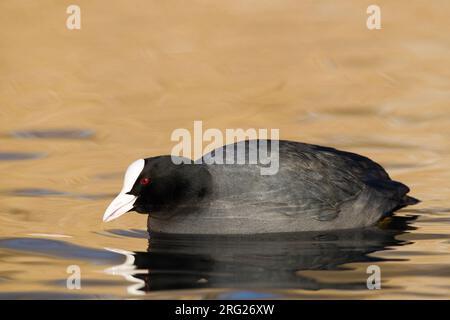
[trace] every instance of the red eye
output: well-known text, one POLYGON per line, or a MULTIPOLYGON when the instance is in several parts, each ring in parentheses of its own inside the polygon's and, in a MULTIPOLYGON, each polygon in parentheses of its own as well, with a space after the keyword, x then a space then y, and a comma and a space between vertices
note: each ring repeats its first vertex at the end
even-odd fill
POLYGON ((142 185, 146 185, 150 183, 150 179, 148 178, 141 178, 140 183, 142 185))

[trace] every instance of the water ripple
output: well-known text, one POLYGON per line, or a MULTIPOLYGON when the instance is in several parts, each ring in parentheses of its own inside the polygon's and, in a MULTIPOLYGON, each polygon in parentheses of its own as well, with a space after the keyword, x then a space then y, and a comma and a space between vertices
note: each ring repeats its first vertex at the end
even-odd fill
POLYGON ((36 159, 44 157, 47 154, 42 153, 22 152, 0 152, 0 161, 10 161, 23 160, 36 159))
POLYGON ((94 131, 90 130, 80 129, 60 129, 62 130, 54 129, 49 130, 31 130, 17 131, 11 132, 11 136, 22 139, 86 139, 91 137, 94 135, 94 131))

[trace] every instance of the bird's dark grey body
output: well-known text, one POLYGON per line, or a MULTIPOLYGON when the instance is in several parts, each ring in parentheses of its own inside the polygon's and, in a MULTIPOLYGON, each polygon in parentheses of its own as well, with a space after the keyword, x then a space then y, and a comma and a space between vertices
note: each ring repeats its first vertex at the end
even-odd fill
MULTIPOLYGON (((174 196, 171 204, 166 203, 156 206, 157 210, 149 212, 148 226, 151 231, 167 233, 194 234, 248 234, 332 230, 367 227, 374 224, 383 217, 404 206, 416 203, 416 199, 406 196, 410 189, 401 183, 391 180, 385 170, 378 164, 363 156, 330 148, 289 141, 280 141, 277 153, 279 160, 278 172, 272 175, 261 175, 261 168, 265 165, 253 164, 215 164, 205 164, 223 152, 224 148, 217 149, 192 164, 183 164, 173 169, 178 172, 175 176, 185 176, 184 172, 193 176, 183 182, 182 190, 190 190, 187 197, 174 196)), ((236 156, 247 157, 258 144, 245 142, 246 152, 236 156)), ((152 162, 162 162, 164 157, 146 159, 146 167, 152 162)), ((173 194, 184 192, 176 188, 169 191, 173 194)), ((164 164, 172 168, 176 164, 164 164)), ((149 168, 150 175, 156 170, 149 168)), ((141 198, 141 203, 149 201, 141 198)), ((158 174, 155 178, 155 184, 158 179, 158 174)))

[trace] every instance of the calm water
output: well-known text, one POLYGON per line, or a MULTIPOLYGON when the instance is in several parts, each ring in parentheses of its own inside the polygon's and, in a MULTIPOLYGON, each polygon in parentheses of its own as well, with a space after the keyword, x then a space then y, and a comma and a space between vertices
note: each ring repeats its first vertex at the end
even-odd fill
POLYGON ((69 32, 65 27, 65 4, 53 1, 1 1, 0 5, 0 288, 0 298, 407 298, 450 298, 450 38, 448 30, 449 1, 377 1, 382 8, 383 30, 369 32, 365 26, 367 4, 360 1, 228 1, 220 4, 194 0, 188 7, 175 1, 140 1, 112 3, 81 1, 82 30, 69 32), (411 186, 411 194, 423 201, 418 205, 399 211, 396 217, 377 227, 351 232, 312 233, 247 237, 156 237, 147 235, 145 215, 128 214, 107 224, 101 222, 104 210, 120 188, 125 167, 135 159, 169 153, 173 145, 169 135, 178 127, 192 130, 193 120, 203 120, 204 128, 280 128, 280 138, 327 145, 363 154, 383 164, 393 178, 411 186), (367 267, 372 264, 381 267, 382 290, 366 289, 367 267), (81 290, 70 290, 66 288, 67 267, 75 265, 81 269, 81 290))

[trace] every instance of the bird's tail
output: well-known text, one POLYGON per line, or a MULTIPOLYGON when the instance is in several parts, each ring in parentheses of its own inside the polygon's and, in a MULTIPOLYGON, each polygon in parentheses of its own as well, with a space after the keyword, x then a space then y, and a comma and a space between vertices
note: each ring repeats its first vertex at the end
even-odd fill
POLYGON ((417 204, 421 202, 419 199, 406 195, 405 195, 403 200, 403 204, 404 206, 413 205, 417 204))

